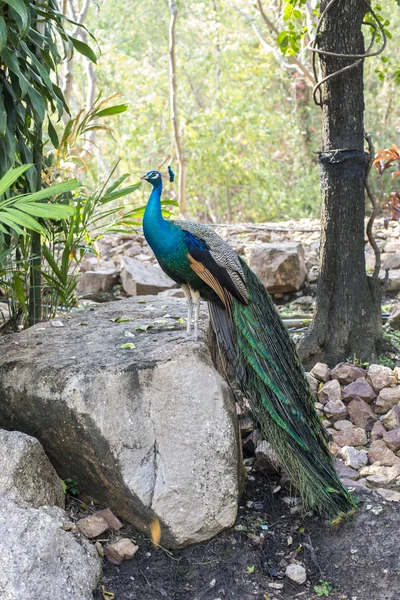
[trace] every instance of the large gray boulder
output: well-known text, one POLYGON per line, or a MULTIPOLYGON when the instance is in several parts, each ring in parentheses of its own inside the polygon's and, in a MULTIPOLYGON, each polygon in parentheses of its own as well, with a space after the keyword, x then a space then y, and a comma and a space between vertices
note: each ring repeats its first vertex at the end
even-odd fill
POLYGON ((214 368, 204 338, 197 342, 176 338, 184 329, 185 302, 178 299, 147 297, 107 304, 92 311, 80 312, 63 320, 64 326, 55 328, 48 323, 38 325, 22 333, 3 337, 0 341, 0 427, 20 430, 39 438, 60 476, 75 478, 85 495, 108 507, 143 531, 147 531, 151 520, 157 516, 161 524, 163 545, 181 546, 209 538, 234 522, 237 510, 241 473, 235 407, 230 389, 214 368))
POLYGON ((121 279, 124 290, 128 296, 147 295, 152 295, 176 287, 176 283, 166 275, 158 265, 148 264, 134 258, 123 256, 121 258, 121 279))
POLYGON ((245 257, 250 267, 260 279, 269 292, 274 293, 295 292, 299 290, 304 283, 307 273, 304 255, 304 250, 302 244, 295 242, 282 242, 280 243, 265 243, 249 246, 245 250, 245 257))
POLYGON ((59 478, 55 470, 49 461, 39 441, 32 437, 21 432, 0 430, 0 492, 17 502, 26 502, 31 506, 36 508, 45 505, 64 507, 65 495, 59 478))
POLYGON ((63 510, 57 507, 43 507, 39 509, 15 503, 9 497, 0 495, 0 554, 1 558, 0 579, 0 596, 2 600, 93 600, 92 591, 96 586, 101 573, 101 562, 94 546, 82 537, 77 537, 69 531, 64 531, 62 527, 72 525, 63 510))

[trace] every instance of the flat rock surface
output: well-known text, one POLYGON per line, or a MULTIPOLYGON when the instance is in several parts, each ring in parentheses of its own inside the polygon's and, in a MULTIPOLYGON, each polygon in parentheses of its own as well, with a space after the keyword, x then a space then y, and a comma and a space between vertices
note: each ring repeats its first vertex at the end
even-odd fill
MULTIPOLYGON (((203 335, 198 342, 182 339, 186 302, 179 299, 144 297, 106 304, 94 310, 78 311, 59 320, 61 326, 53 327, 51 323, 40 324, 20 334, 5 336, 0 339, 0 427, 23 431, 38 438, 61 477, 75 479, 83 493, 145 531, 153 518, 157 517, 161 523, 163 544, 182 545, 206 539, 232 524, 236 516, 240 484, 240 466, 235 405, 230 389, 214 367, 203 335)), ((206 311, 202 312, 203 328, 206 322, 206 311)))

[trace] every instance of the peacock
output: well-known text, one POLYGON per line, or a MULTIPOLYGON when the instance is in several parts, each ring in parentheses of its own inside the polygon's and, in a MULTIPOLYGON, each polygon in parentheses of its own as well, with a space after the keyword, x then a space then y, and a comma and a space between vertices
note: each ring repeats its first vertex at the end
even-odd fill
MULTIPOLYGON (((288 473, 292 483, 300 495, 305 508, 334 520, 352 512, 356 506, 356 500, 343 485, 335 471, 327 444, 325 431, 315 410, 313 397, 294 344, 279 316, 266 289, 242 258, 210 227, 197 222, 164 219, 161 211, 162 173, 153 169, 141 178, 153 185, 143 218, 144 235, 164 272, 181 286, 187 302, 187 336, 192 334, 192 321, 194 326, 193 336, 197 339, 200 303, 200 299, 207 300, 211 323, 219 348, 230 368, 230 372, 236 374, 236 385, 247 400, 263 437, 269 440, 288 473)), ((170 182, 174 175, 169 166, 170 182)))

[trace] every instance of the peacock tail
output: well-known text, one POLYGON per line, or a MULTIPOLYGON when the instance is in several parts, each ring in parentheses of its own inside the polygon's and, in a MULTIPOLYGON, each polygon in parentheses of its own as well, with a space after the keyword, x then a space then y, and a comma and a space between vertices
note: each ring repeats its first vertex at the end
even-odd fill
POLYGON ((269 295, 260 281, 245 262, 241 260, 249 297, 248 305, 233 300, 230 320, 235 351, 235 371, 242 375, 237 383, 248 401, 262 436, 270 442, 300 495, 305 507, 333 519, 354 509, 357 503, 341 482, 334 468, 326 440, 326 433, 314 406, 314 399, 306 378, 293 341, 278 314, 269 295))
POLYGON ((200 297, 208 301, 211 323, 217 342, 217 346, 230 374, 235 377, 235 384, 248 401, 262 436, 271 443, 301 497, 305 507, 337 521, 355 509, 356 501, 341 482, 335 470, 326 440, 326 433, 314 407, 314 400, 294 344, 268 293, 260 281, 247 265, 214 230, 203 224, 187 221, 167 221, 162 217, 160 201, 162 188, 161 173, 151 170, 144 178, 154 186, 144 214, 143 225, 145 236, 164 271, 181 286, 187 296, 190 316, 193 300, 196 304, 195 327, 200 297))

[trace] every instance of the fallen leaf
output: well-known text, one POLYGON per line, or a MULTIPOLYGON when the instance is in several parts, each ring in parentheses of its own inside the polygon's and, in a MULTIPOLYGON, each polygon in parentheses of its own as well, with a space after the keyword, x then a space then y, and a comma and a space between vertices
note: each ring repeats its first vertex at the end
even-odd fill
POLYGON ((150 526, 150 533, 152 541, 154 546, 158 546, 161 538, 161 528, 159 520, 156 518, 151 521, 150 526))
POLYGON ((123 344, 119 347, 122 349, 132 349, 136 348, 135 344, 134 344, 130 342, 128 343, 123 344))
POLYGON ((115 598, 115 594, 113 592, 109 592, 106 590, 104 585, 102 585, 101 588, 101 592, 104 599, 105 600, 112 600, 115 598))

